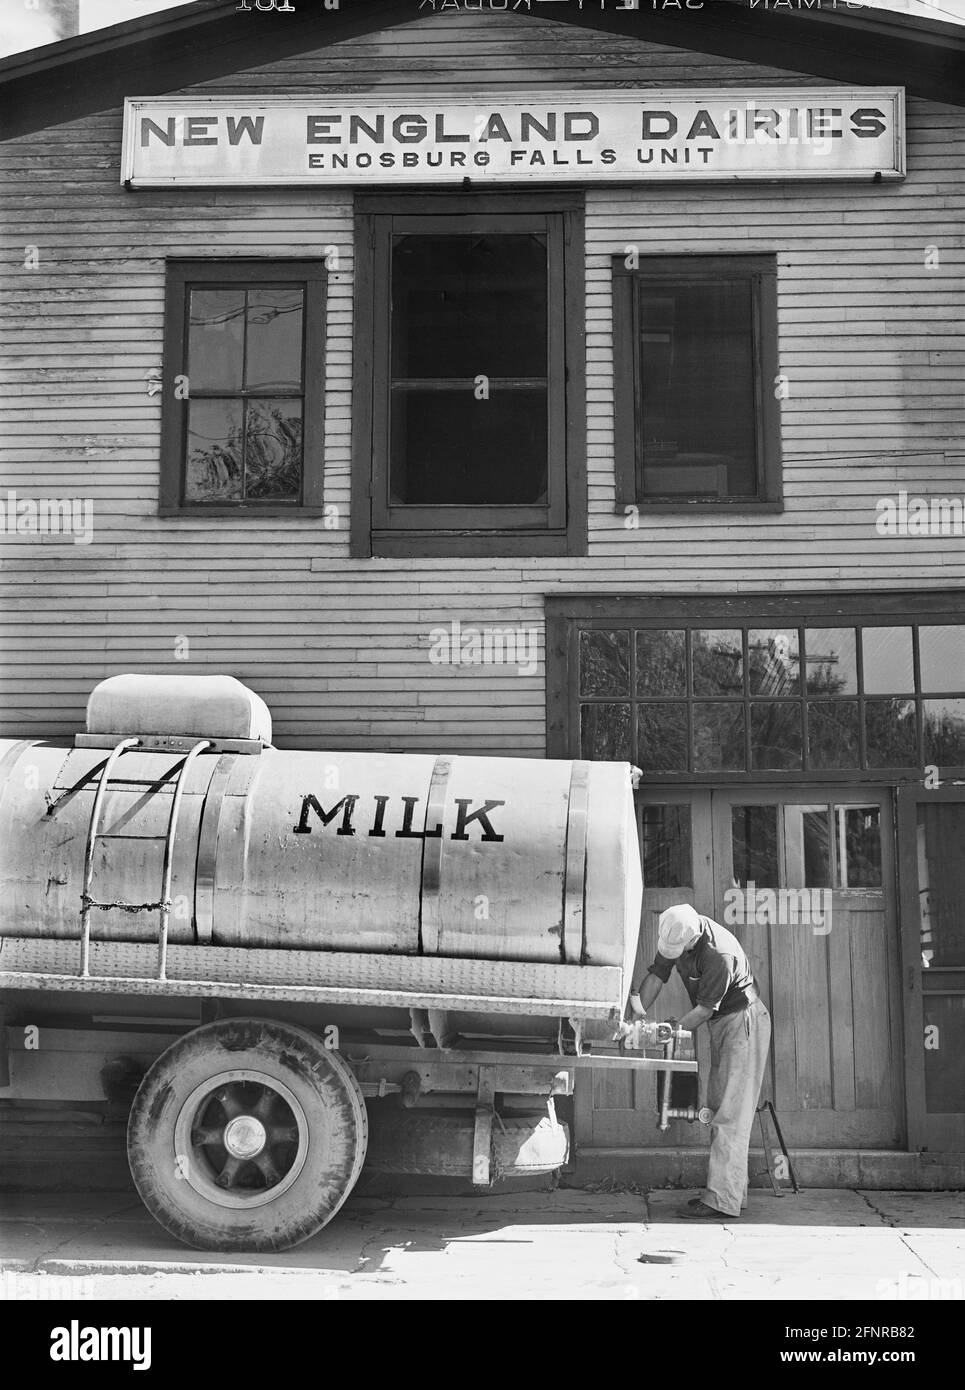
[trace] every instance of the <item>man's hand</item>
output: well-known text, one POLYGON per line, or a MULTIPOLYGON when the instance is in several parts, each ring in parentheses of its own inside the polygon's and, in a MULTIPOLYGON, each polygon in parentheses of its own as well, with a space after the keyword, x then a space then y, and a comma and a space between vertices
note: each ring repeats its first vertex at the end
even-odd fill
POLYGON ((697 1005, 681 1018, 677 1025, 687 1031, 693 1033, 696 1028, 713 1016, 714 1011, 706 1006, 697 1005))
POLYGON ((641 1019, 646 1018, 646 1012, 642 1004, 639 993, 630 993, 628 1001, 628 1006, 630 1011, 634 1018, 641 1019))

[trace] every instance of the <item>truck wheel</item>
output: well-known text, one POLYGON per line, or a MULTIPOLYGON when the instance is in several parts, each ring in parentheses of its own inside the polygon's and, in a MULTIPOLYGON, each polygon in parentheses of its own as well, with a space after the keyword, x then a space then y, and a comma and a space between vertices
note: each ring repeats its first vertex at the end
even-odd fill
MULTIPOLYGON (((415 1111, 403 1113, 380 1114, 370 1109, 371 1136, 367 1169, 395 1173, 406 1173, 467 1178, 472 1176, 474 1117, 472 1110, 454 1116, 415 1111)), ((491 1172, 493 1179, 547 1173, 559 1168, 567 1161, 569 1150, 568 1128, 544 1112, 530 1116, 496 1117, 492 1133, 491 1172)))
POLYGON ((274 1251, 288 1249, 313 1235, 335 1215, 354 1186, 365 1158, 368 1133, 366 1108, 359 1085, 346 1063, 306 1029, 261 1018, 223 1019, 189 1032, 154 1061, 137 1090, 128 1124, 128 1158, 135 1185, 147 1208, 164 1228, 194 1249, 274 1251))

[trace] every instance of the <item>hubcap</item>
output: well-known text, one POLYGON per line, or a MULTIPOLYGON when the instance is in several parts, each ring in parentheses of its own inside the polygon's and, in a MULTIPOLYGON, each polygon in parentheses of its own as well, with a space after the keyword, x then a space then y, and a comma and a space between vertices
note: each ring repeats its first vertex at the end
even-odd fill
POLYGON ((239 1159, 248 1160, 254 1159, 264 1149, 267 1139, 267 1132, 264 1125, 253 1115, 241 1115, 229 1121, 223 1132, 223 1143, 229 1154, 239 1159))

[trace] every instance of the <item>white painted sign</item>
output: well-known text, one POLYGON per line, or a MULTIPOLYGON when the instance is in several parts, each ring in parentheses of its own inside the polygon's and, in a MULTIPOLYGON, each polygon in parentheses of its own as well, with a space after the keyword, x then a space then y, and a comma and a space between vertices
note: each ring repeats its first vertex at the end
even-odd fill
POLYGON ((904 175, 903 89, 793 88, 759 90, 642 90, 635 92, 537 94, 529 99, 507 99, 502 93, 452 99, 427 94, 358 101, 350 96, 128 98, 125 104, 122 181, 133 186, 364 185, 576 181, 622 181, 897 179, 904 175))

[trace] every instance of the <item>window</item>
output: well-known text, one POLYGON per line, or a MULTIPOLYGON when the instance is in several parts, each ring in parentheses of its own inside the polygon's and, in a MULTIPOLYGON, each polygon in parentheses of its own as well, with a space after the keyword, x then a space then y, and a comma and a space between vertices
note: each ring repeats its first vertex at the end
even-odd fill
POLYGON ((323 262, 234 259, 229 261, 200 260, 168 262, 162 419, 161 513, 195 512, 209 515, 282 514, 322 508, 322 463, 324 419, 325 272, 323 262))
POLYGON ((693 884, 692 849, 693 841, 691 807, 686 804, 648 804, 638 806, 643 885, 647 888, 671 888, 688 887, 693 884))
POLYGON ((620 510, 626 505, 779 507, 781 500, 780 424, 775 388, 777 358, 776 263, 770 256, 642 257, 637 269, 628 269, 624 256, 613 258, 613 308, 617 501, 620 510))
POLYGON ((575 282, 582 243, 571 235, 577 212, 534 199, 422 198, 417 209, 412 201, 359 198, 355 420, 356 483, 353 496, 353 549, 356 554, 565 554, 585 551, 585 518, 581 518, 581 421, 582 285, 575 282))
POLYGON ((733 874, 735 886, 796 887, 869 890, 882 887, 881 812, 879 805, 812 805, 785 803, 774 805, 732 805, 731 810, 731 839, 733 874))
POLYGON ((889 599, 876 617, 855 606, 849 619, 845 595, 826 602, 795 595, 781 600, 787 622, 775 623, 776 601, 749 597, 728 600, 726 622, 716 620, 710 603, 696 599, 547 599, 547 653, 567 651, 575 673, 568 679, 548 661, 547 678, 552 738, 564 727, 579 732, 568 744, 550 744, 549 755, 632 761, 644 771, 645 780, 859 776, 878 781, 919 779, 927 766, 944 772, 965 767, 965 622, 949 621, 949 608, 939 595, 903 609, 889 599))

